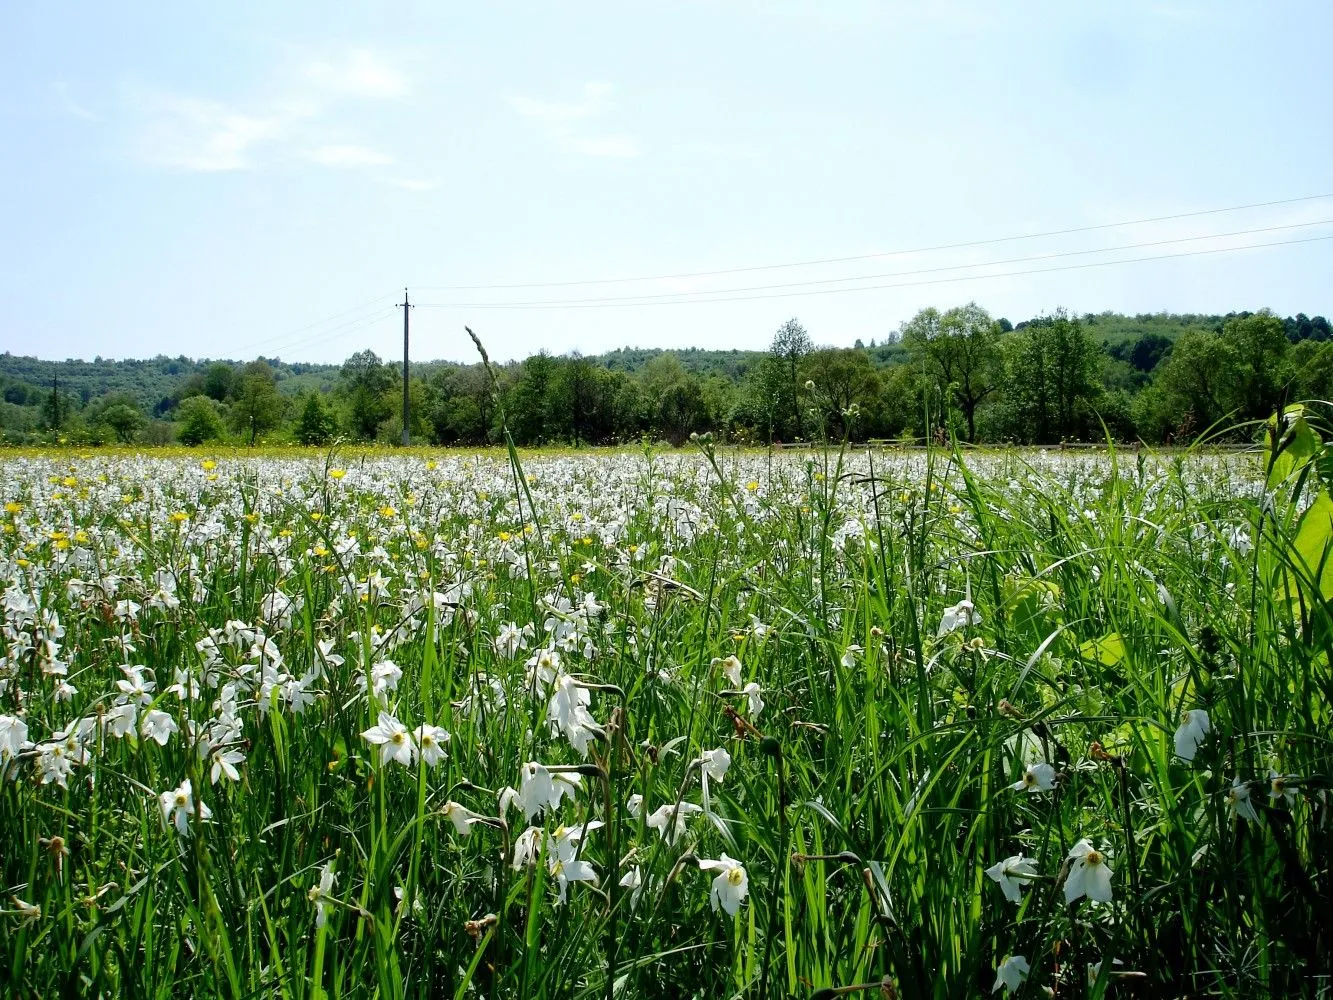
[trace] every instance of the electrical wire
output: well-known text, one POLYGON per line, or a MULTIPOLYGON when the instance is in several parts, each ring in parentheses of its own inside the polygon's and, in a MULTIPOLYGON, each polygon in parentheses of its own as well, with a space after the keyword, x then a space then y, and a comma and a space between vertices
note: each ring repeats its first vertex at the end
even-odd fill
POLYGON ((463 291, 543 288, 672 280, 851 262, 880 258, 977 247, 1140 225, 1300 203, 1333 198, 1332 192, 1230 206, 1048 231, 863 254, 712 270, 631 277, 503 284, 415 286, 418 291, 463 291))
MULTIPOLYGON (((1159 240, 1080 250, 1063 251, 977 262, 855 276, 718 289, 705 289, 625 296, 576 299, 527 300, 515 302, 475 302, 457 303, 456 308, 468 307, 581 305, 621 303, 643 303, 694 296, 733 294, 823 285, 831 285, 980 268, 1141 249, 1153 247, 1328 225, 1333 225, 1333 218, 1314 221, 1219 233, 1159 240)), ((430 308, 434 304, 422 304, 430 308)))
MULTIPOLYGON (((1314 243, 1333 239, 1333 234, 1220 248, 1212 248, 1107 261, 1096 261, 1042 268, 1024 269, 986 274, 977 274, 913 281, 867 285, 851 288, 832 288, 708 298, 704 297, 658 301, 628 301, 604 300, 585 303, 539 304, 494 303, 490 304, 464 303, 417 303, 423 308, 460 309, 571 309, 628 308, 643 306, 683 305, 775 299, 937 285, 969 281, 1078 270, 1137 263, 1211 255, 1274 247, 1314 243)), ((716 293, 681 293, 707 295, 716 293)))

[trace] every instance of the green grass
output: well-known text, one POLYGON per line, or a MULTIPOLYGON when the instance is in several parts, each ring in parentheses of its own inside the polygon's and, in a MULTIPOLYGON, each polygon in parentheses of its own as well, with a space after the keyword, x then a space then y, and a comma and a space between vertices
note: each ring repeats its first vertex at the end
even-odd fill
POLYGON ((1330 631, 1319 533, 1300 512, 1318 500, 1317 474, 1265 500, 1265 470, 1256 456, 911 454, 830 450, 771 457, 757 452, 218 457, 29 454, 4 460, 0 575, 8 582, 0 715, 23 719, 30 745, 10 760, 0 786, 0 982, 14 996, 806 996, 858 986, 901 997, 971 997, 990 992, 998 967, 1011 954, 1032 970, 1019 994, 1060 996, 1326 996, 1333 964, 1329 772, 1330 631), (540 693, 523 662, 563 629, 574 629, 560 665, 584 690, 595 727, 584 757, 546 722, 553 689, 540 693), (362 733, 390 710, 408 729, 434 723, 450 733, 446 759, 432 767, 384 762, 362 733), (520 808, 501 813, 500 790, 519 786, 523 763, 581 768, 579 790, 528 825, 520 808), (109 726, 125 664, 141 664, 156 686, 136 713, 165 712, 180 728, 162 745, 109 726), (1112 870, 1112 901, 1065 903, 1066 856, 1084 837, 1103 850, 1112 870), (647 825, 660 807, 705 805, 697 761, 723 747, 732 758, 704 808, 673 844, 647 825), (697 866, 724 853, 745 865, 749 893, 733 917, 709 906, 714 873, 697 866), (68 786, 41 782, 53 732, 90 718, 68 786), (188 811, 184 835, 166 821, 157 796, 188 779, 211 815, 188 811), (1210 732, 1190 763, 1175 756, 1172 739, 1186 709, 1209 712, 1210 732), (1034 859, 1016 906, 985 870, 1013 854, 1034 859), (1057 772, 1054 789, 1032 794, 1010 788, 1037 754, 1057 772), (218 734, 218 700, 232 703, 237 725, 223 746, 199 752, 190 730, 218 734), (757 715, 714 661, 735 654, 744 681, 759 684, 757 715), (945 610, 970 596, 981 621, 938 635, 945 610), (597 881, 572 881, 560 906, 558 862, 589 861, 597 881), (500 629, 531 625, 527 647, 510 660, 496 650, 500 629), (215 750, 239 752, 238 780, 210 780, 215 750), (1252 782, 1253 821, 1229 808, 1233 779, 1252 782), (161 569, 176 576, 176 607, 150 607, 161 569), (375 692, 371 667, 386 658, 403 672, 396 688, 375 692), (444 810, 449 801, 482 818, 462 837, 444 810), (68 665, 69 701, 59 701, 50 656, 68 665), (289 683, 311 676, 301 712, 286 701, 289 683), (1269 769, 1291 776, 1287 796, 1270 797, 1269 769), (311 894, 327 865, 335 877, 328 895, 311 894), (558 836, 591 821, 577 849, 558 836), (510 862, 525 843, 536 848, 533 864, 510 862), (617 883, 636 868, 640 891, 617 883))

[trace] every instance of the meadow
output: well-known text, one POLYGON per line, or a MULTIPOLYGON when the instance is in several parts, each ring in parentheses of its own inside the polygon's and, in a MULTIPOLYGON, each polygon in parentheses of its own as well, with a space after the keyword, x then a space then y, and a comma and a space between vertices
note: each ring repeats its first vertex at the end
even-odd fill
POLYGON ((1330 511, 1320 435, 1294 410, 1253 454, 878 451, 833 446, 790 455, 716 448, 706 438, 678 451, 197 454, 30 452, 1 459, 0 983, 6 996, 211 997, 886 997, 1325 996, 1333 994, 1333 827, 1330 823, 1330 511))

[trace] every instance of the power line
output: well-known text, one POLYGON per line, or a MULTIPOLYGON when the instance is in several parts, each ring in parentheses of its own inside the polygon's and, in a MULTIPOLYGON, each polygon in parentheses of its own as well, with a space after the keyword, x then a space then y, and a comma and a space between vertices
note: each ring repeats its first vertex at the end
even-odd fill
POLYGON ((672 280, 841 263, 946 250, 961 249, 1155 223, 1333 198, 1333 192, 1129 220, 1009 236, 863 254, 713 270, 618 278, 500 284, 418 286, 422 291, 465 291, 546 288, 672 280))
MULTIPOLYGON (((389 318, 392 314, 386 307, 369 316, 356 318, 327 330, 323 330, 297 341, 280 345, 270 344, 268 349, 273 352, 285 352, 321 341, 331 342, 343 339, 353 333, 389 318)), ((268 356, 278 356, 274 353, 268 356)))
POLYGON ((1333 218, 1314 221, 1167 239, 1072 251, 1063 251, 977 262, 855 276, 718 289, 575 299, 528 300, 515 302, 470 302, 450 304, 457 308, 528 307, 625 303, 630 304, 649 304, 657 300, 680 299, 695 296, 733 294, 855 282, 964 270, 1106 253, 1280 231, 1333 224, 1333 218))
POLYGON ((1042 268, 1025 269, 987 274, 973 274, 924 280, 868 285, 851 288, 818 289, 725 297, 678 299, 662 301, 634 301, 602 300, 585 304, 573 303, 542 305, 503 303, 484 304, 418 303, 422 308, 527 309, 576 309, 625 308, 642 306, 685 305, 787 298, 934 285, 979 280, 1078 270, 1119 265, 1220 254, 1256 249, 1313 243, 1333 239, 1332 234, 1289 240, 1250 244, 1233 247, 1212 248, 1107 261, 1096 261, 1042 268))
POLYGON ((371 300, 310 323, 274 337, 269 337, 239 346, 231 346, 229 350, 243 353, 253 348, 259 347, 268 350, 287 349, 292 345, 284 345, 284 341, 305 332, 350 315, 363 311, 371 306, 384 302, 394 296, 382 295, 371 300))

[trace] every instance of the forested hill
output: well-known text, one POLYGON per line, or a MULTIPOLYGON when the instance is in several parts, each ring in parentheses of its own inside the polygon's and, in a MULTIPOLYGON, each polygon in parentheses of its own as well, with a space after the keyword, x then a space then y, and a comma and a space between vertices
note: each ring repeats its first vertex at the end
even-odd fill
MULTIPOLYGON (((808 333, 794 320, 782 326, 768 351, 624 348, 594 356, 537 356, 502 366, 498 378, 510 426, 521 443, 627 441, 646 436, 679 441, 695 430, 712 430, 733 440, 791 440, 844 429, 855 438, 921 435, 931 406, 968 439, 1039 441, 1101 437, 1104 427, 1124 438, 1175 439, 1282 398, 1333 397, 1333 332, 1323 316, 1255 314, 1055 314, 1012 323, 972 305, 942 313, 928 309, 883 338, 845 348, 819 348, 822 330, 808 333)), ((151 443, 221 439, 324 441, 336 436, 397 441, 400 385, 395 362, 362 350, 340 365, 293 362, 275 358, 221 360, 173 358, 46 361, 7 352, 0 356, 0 435, 10 444, 60 439, 94 444, 113 439, 151 443)), ((423 360, 412 364, 412 432, 415 440, 469 444, 496 440, 499 416, 490 382, 476 365, 423 360)))

